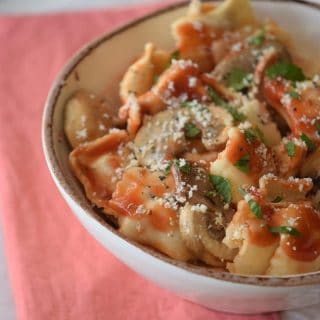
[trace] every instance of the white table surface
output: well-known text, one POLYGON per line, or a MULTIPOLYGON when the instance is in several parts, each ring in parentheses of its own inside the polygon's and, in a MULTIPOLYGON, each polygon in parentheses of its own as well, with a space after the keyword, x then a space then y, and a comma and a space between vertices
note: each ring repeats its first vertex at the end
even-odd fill
MULTIPOLYGON (((142 3, 150 3, 158 0, 0 0, 0 14, 17 14, 30 13, 35 14, 47 12, 54 12, 76 10, 80 10, 90 8, 117 7, 129 4, 142 3)), ((0 225, 0 320, 16 320, 14 302, 12 296, 6 265, 5 255, 3 249, 3 239, 0 225)), ((320 319, 320 306, 316 306, 298 310, 296 311, 285 312, 281 315, 283 320, 311 320, 320 319)), ((320 3, 320 0, 313 0, 313 2, 320 3)))

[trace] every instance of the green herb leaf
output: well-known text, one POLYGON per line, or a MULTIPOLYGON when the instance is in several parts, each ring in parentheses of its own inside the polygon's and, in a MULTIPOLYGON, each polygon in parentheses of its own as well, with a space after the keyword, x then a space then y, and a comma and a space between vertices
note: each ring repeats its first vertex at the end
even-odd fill
POLYGON ((274 203, 278 203, 282 201, 283 199, 283 197, 279 196, 278 196, 270 202, 274 203))
POLYGON ((172 61, 173 60, 178 60, 180 58, 180 54, 179 50, 174 51, 171 55, 170 60, 171 63, 172 61))
POLYGON ((288 226, 280 226, 276 227, 270 227, 270 232, 275 233, 285 234, 289 234, 295 236, 299 236, 300 234, 300 232, 295 228, 288 226))
POLYGON ((289 96, 295 99, 300 99, 300 94, 299 93, 295 91, 291 91, 290 93, 289 91, 289 96))
POLYGON ((263 216, 262 208, 261 207, 255 200, 251 199, 248 202, 248 204, 252 213, 258 218, 261 219, 263 216))
POLYGON ((265 39, 265 34, 264 30, 260 30, 256 35, 249 38, 248 43, 251 45, 257 46, 261 46, 264 43, 265 39))
POLYGON ((179 50, 174 51, 171 55, 170 58, 170 59, 167 64, 166 67, 167 68, 169 68, 171 65, 173 60, 179 60, 180 58, 180 54, 179 50))
POLYGON ((185 136, 188 138, 194 138, 198 137, 201 133, 201 131, 195 124, 191 123, 186 123, 184 127, 185 132, 185 136))
POLYGON ((244 133, 246 140, 250 143, 255 142, 253 141, 259 140, 263 142, 264 142, 264 137, 262 131, 257 127, 255 128, 250 128, 244 129, 244 133))
POLYGON ((225 203, 230 203, 232 198, 231 189, 231 185, 228 179, 225 178, 221 176, 213 175, 209 175, 209 179, 215 189, 218 193, 223 199, 225 203))
POLYGON ((251 86, 252 78, 253 80, 252 74, 240 69, 233 69, 226 78, 228 86, 233 88, 234 90, 239 91, 250 87, 251 86))
POLYGON ((172 165, 176 165, 179 170, 184 173, 189 174, 191 171, 191 166, 189 162, 188 162, 184 159, 175 159, 169 161, 167 166, 164 171, 165 175, 167 175, 170 173, 172 165))
POLYGON ((184 173, 189 174, 191 170, 191 168, 190 164, 185 164, 187 165, 179 166, 180 171, 184 173))
POLYGON ((245 189, 239 186, 238 189, 240 193, 244 196, 248 193, 244 190, 245 189))
POLYGON ((234 165, 240 170, 245 173, 249 173, 250 169, 250 155, 248 154, 249 155, 245 155, 238 160, 234 165))
POLYGON ((173 165, 173 161, 172 160, 170 161, 169 162, 167 166, 164 171, 165 175, 168 175, 170 173, 172 165, 173 165))
POLYGON ((217 105, 223 106, 225 103, 226 105, 226 103, 212 87, 208 87, 208 92, 210 97, 213 102, 217 105))
POLYGON ((193 102, 189 101, 188 101, 181 103, 180 107, 181 106, 183 108, 187 108, 192 109, 194 106, 193 102))
POLYGON ((290 158, 293 158, 295 155, 295 144, 291 141, 290 141, 286 144, 285 145, 285 146, 287 153, 290 158))
POLYGON ((261 206, 253 199, 248 198, 250 199, 248 200, 246 199, 246 195, 251 195, 242 188, 243 187, 239 187, 238 189, 240 193, 244 196, 244 198, 247 202, 249 206, 251 211, 257 218, 261 219, 263 216, 263 214, 261 206))
POLYGON ((215 191, 207 191, 205 194, 206 197, 210 199, 212 199, 217 195, 215 191))
POLYGON ((182 173, 189 174, 191 171, 191 166, 189 162, 188 162, 184 159, 178 159, 174 161, 174 162, 182 173))
POLYGON ((278 62, 269 67, 266 71, 267 76, 272 79, 279 77, 282 77, 288 80, 295 81, 304 81, 306 78, 301 68, 293 64, 286 62, 278 62))
POLYGON ((246 117, 243 113, 239 112, 236 108, 228 104, 224 104, 226 105, 222 105, 231 115, 234 119, 236 121, 240 122, 245 120, 246 118, 246 117))
POLYGON ((316 148, 316 144, 304 133, 302 133, 300 138, 301 138, 302 141, 306 144, 309 151, 311 152, 315 150, 316 148))
POLYGON ((234 119, 235 120, 240 122, 245 120, 246 118, 246 117, 243 113, 239 112, 236 108, 232 106, 223 100, 213 88, 209 87, 208 90, 209 95, 212 101, 217 105, 222 107, 228 111, 232 116, 234 119))

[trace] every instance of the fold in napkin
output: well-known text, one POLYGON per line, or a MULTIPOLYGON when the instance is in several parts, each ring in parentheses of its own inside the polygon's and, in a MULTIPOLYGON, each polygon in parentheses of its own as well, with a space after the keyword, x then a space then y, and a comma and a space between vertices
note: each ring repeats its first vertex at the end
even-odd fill
MULTIPOLYGON (((107 10, 97 12, 21 17, 0 17, 0 37, 1 41, 0 60, 0 195, 0 216, 4 234, 5 248, 18 318, 22 320, 42 320, 79 319, 83 320, 114 319, 148 319, 248 319, 248 316, 234 316, 211 311, 186 301, 156 286, 134 273, 105 250, 86 232, 71 212, 56 189, 45 165, 40 142, 41 116, 45 99, 49 88, 58 71, 69 57, 88 40, 152 9, 136 7, 127 9, 107 10)), ((278 314, 252 316, 250 319, 278 319, 278 314)))

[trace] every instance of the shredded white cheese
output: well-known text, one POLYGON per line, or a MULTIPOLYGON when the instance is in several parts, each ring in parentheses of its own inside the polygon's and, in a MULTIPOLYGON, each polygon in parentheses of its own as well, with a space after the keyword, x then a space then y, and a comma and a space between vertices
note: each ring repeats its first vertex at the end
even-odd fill
POLYGON ((205 205, 203 204, 195 204, 197 205, 192 205, 191 207, 191 211, 193 212, 197 212, 206 213, 208 209, 209 208, 205 205))

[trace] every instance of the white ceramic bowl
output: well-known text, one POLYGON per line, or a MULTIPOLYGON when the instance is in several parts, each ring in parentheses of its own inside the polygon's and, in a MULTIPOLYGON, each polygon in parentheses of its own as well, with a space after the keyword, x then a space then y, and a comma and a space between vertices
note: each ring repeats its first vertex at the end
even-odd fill
MULTIPOLYGON (((320 273, 283 277, 260 277, 232 275, 228 273, 175 261, 151 249, 146 248, 122 236, 95 211, 86 198, 82 188, 71 172, 68 162, 69 149, 63 133, 63 110, 66 99, 77 89, 84 88, 97 93, 107 89, 110 99, 115 105, 119 104, 118 95, 118 84, 121 76, 132 60, 140 54, 145 43, 151 41, 163 48, 172 48, 173 41, 170 35, 170 23, 186 11, 186 3, 172 6, 153 13, 122 27, 111 33, 106 34, 86 45, 67 63, 54 83, 48 97, 45 107, 43 119, 43 147, 49 169, 58 188, 73 212, 89 232, 109 251, 142 276, 171 291, 187 299, 212 309, 235 313, 250 313, 267 312, 302 307, 320 302, 320 273)), ((259 17, 271 17, 298 38, 300 45, 319 53, 320 43, 320 6, 311 5, 301 1, 254 1, 254 7, 259 17)))

